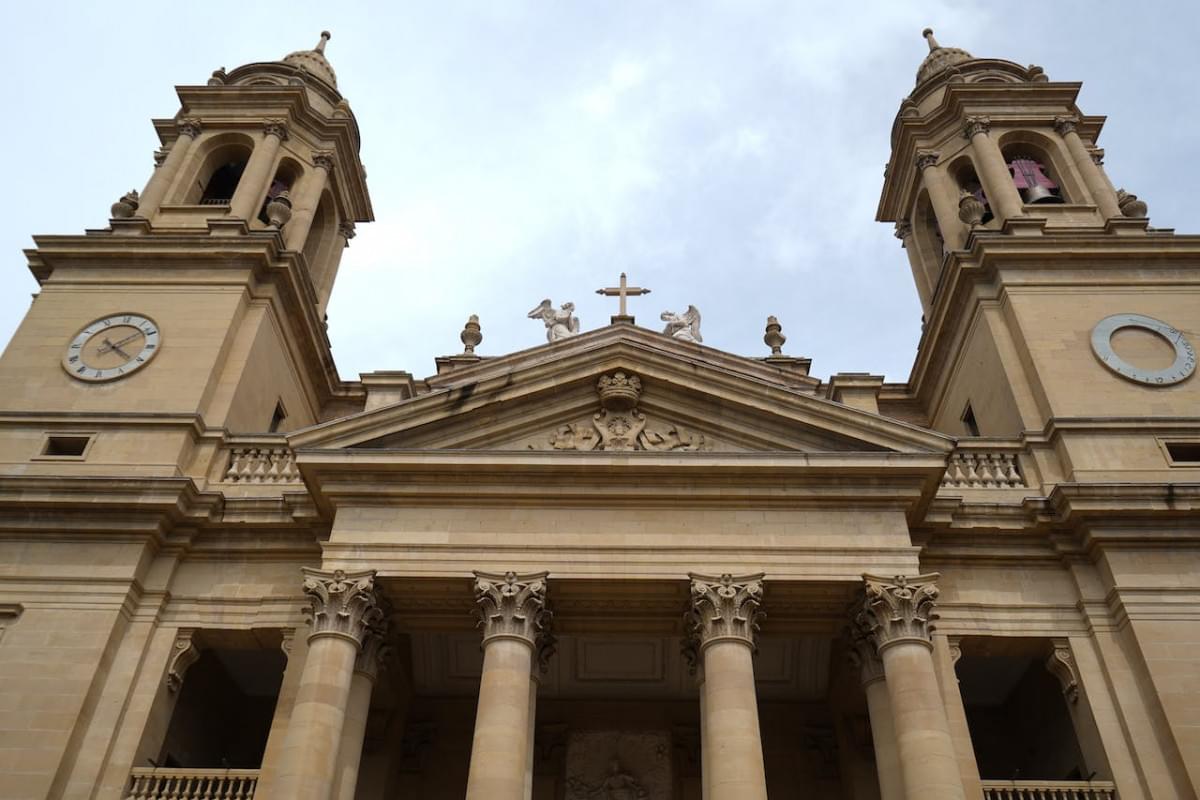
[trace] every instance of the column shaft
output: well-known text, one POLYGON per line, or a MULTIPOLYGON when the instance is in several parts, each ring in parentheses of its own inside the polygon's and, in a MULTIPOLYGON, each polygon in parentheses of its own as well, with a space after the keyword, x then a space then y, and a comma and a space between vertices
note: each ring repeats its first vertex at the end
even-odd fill
POLYGON ((139 200, 137 215, 148 219, 157 211, 180 169, 195 138, 199 133, 199 123, 189 122, 180 125, 178 136, 168 152, 163 162, 155 170, 147 184, 139 200))
POLYGON ((968 119, 967 133, 979 171, 979 176, 994 216, 1002 221, 1023 216, 1023 201, 1013 182, 1012 178, 1000 149, 994 140, 989 136, 986 122, 968 119))
POLYGON ((700 714, 700 724, 699 728, 701 752, 701 784, 702 800, 709 800, 711 796, 709 787, 710 769, 710 760, 708 746, 708 737, 706 729, 708 717, 703 666, 699 666, 697 684, 699 692, 700 714))
POLYGON ((249 221, 256 217, 268 189, 280 145, 286 133, 282 125, 269 124, 265 127, 263 138, 254 149, 238 184, 230 204, 230 216, 249 221))
POLYGON ((883 680, 873 680, 864 686, 867 702, 873 741, 881 800, 905 800, 904 788, 899 754, 896 739, 891 702, 887 685, 883 680))
POLYGON ((328 800, 331 796, 348 701, 350 696, 355 663, 359 648, 357 642, 347 636, 319 636, 311 641, 286 738, 282 749, 275 794, 290 800, 328 800))
POLYGON ((342 738, 338 753, 336 772, 337 776, 333 796, 336 800, 354 800, 357 784, 374 682, 373 678, 362 670, 355 670, 353 677, 347 703, 342 738))
POLYGON ((284 230, 286 248, 290 250, 302 250, 313 222, 314 216, 328 181, 332 160, 328 157, 317 156, 314 160, 314 168, 305 175, 300 184, 298 194, 293 197, 293 213, 284 230))
POLYGON ((922 163, 921 178, 930 200, 947 250, 962 249, 965 239, 964 230, 958 216, 958 188, 951 179, 934 165, 934 159, 925 159, 922 163))
POLYGON ((514 637, 491 638, 485 645, 477 714, 473 739, 466 796, 467 800, 523 800, 525 793, 530 707, 532 651, 531 643, 514 637))
POLYGON ((536 719, 536 704, 538 685, 538 679, 531 672, 528 708, 527 741, 527 751, 524 796, 525 800, 532 800, 533 774, 535 751, 536 719))
POLYGON ((1106 177, 1094 160, 1079 136, 1073 124, 1059 126, 1069 151, 1077 169, 1082 176, 1094 200, 1105 219, 1124 216, 1118 204, 1116 195, 1106 177))
POLYGON ((906 797, 927 800, 965 800, 959 769, 933 666, 931 649, 923 642, 909 640, 898 640, 884 647, 880 653, 883 662, 892 710, 895 735, 906 797))
POLYGON ((767 795, 753 670, 752 649, 747 642, 731 640, 717 640, 705 647, 702 654, 705 672, 704 695, 704 732, 707 748, 706 759, 702 766, 710 800, 767 800, 767 795))

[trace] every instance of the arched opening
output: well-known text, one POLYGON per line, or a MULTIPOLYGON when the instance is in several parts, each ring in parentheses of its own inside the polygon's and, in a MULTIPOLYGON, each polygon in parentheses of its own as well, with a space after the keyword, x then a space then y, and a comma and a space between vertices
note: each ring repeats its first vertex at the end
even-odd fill
POLYGON ((208 144, 207 152, 189 181, 182 202, 188 205, 228 205, 233 196, 248 162, 253 148, 252 142, 248 137, 235 135, 214 140, 208 144))
POLYGON ((303 172, 303 168, 297 161, 286 157, 281 160, 259 210, 258 219, 264 225, 270 224, 267 212, 267 205, 275 198, 285 193, 291 194, 303 172))
POLYGON ((1070 194, 1064 186, 1063 174, 1052 155, 1052 144, 1032 132, 1013 132, 1001 139, 1001 151, 1013 182, 1025 205, 1061 204, 1068 202, 1070 194))

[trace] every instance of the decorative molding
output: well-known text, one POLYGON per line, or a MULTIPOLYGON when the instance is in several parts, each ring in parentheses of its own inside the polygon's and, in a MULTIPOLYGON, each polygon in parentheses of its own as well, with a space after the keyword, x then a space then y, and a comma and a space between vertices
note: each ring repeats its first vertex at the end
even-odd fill
POLYGON ((955 666, 962 656, 961 641, 961 636, 949 636, 947 639, 948 650, 952 666, 955 666))
POLYGON ((388 642, 387 635, 387 622, 385 617, 379 624, 370 626, 364 633, 360 650, 356 659, 354 671, 362 674, 373 682, 392 654, 392 648, 388 642))
POLYGON ((912 223, 906 220, 902 220, 895 223, 894 236, 898 239, 904 242, 913 234, 913 228, 912 223))
POLYGON ((864 636, 869 637, 878 651, 902 642, 915 642, 932 649, 931 633, 936 615, 933 606, 939 594, 935 581, 939 578, 938 572, 912 576, 896 576, 892 578, 863 574, 865 594, 854 621, 864 636))
POLYGON ((923 171, 927 168, 935 166, 940 158, 940 152, 935 150, 929 150, 923 149, 917 151, 915 155, 914 162, 919 172, 923 171))
POLYGON ((1073 115, 1063 115, 1054 117, 1054 129, 1059 135, 1064 137, 1071 133, 1077 133, 1077 127, 1080 121, 1078 117, 1073 115))
POLYGON ((271 120, 266 120, 263 124, 263 132, 265 136, 275 136, 281 141, 285 141, 289 138, 288 134, 287 121, 280 119, 275 119, 271 120))
POLYGON ((344 220, 338 223, 338 234, 348 241, 356 237, 356 227, 355 222, 348 220, 344 220))
POLYGON ((201 134, 203 127, 200 119, 192 117, 187 117, 177 121, 176 126, 177 132, 179 136, 186 136, 195 139, 201 134))
POLYGON ((1062 689, 1063 695, 1070 704, 1076 704, 1079 699, 1079 689, 1078 676, 1068 642, 1057 640, 1052 643, 1052 649, 1045 662, 1046 669, 1057 678, 1062 689))
POLYGON ((968 141, 972 140, 976 135, 989 133, 991 124, 991 119, 987 116, 967 116, 964 122, 963 131, 964 135, 968 141))
POLYGON ((736 577, 727 572, 719 577, 688 573, 691 580, 689 609, 685 616, 685 624, 689 637, 696 642, 697 651, 702 654, 705 648, 714 642, 731 640, 742 642, 753 648, 763 613, 760 608, 764 592, 763 581, 764 573, 736 577))
POLYGON ((287 628, 280 631, 281 637, 280 648, 286 659, 290 660, 295 640, 296 628, 287 628))
POLYGON ((1104 161, 1105 153, 1104 148, 1092 146, 1087 148, 1089 154, 1094 164, 1098 166, 1102 166, 1104 161))
POLYGON ((548 572, 520 574, 510 571, 503 574, 488 573, 475 571, 474 591, 480 627, 483 631, 483 646, 495 638, 518 639, 525 642, 538 652, 552 616, 546 605, 548 572))
POLYGON ((195 636, 197 629, 193 628, 180 628, 177 633, 172 649, 172 654, 169 662, 166 680, 168 691, 172 693, 178 692, 182 685, 187 671, 198 659, 200 655, 200 650, 196 643, 195 636))
POLYGON ((327 172, 332 172, 334 168, 335 159, 333 151, 317 151, 313 153, 312 161, 315 167, 323 169, 327 172))
POLYGON ((302 566, 304 591, 311 599, 311 628, 309 640, 322 636, 334 636, 350 639, 361 647, 368 632, 382 624, 385 615, 380 605, 374 582, 376 572, 372 570, 348 573, 342 570, 327 571, 302 566))
POLYGON ((856 625, 848 626, 846 633, 849 644, 846 654, 848 662, 859 671, 860 682, 864 687, 878 680, 884 680, 885 676, 882 662, 872 640, 856 625))

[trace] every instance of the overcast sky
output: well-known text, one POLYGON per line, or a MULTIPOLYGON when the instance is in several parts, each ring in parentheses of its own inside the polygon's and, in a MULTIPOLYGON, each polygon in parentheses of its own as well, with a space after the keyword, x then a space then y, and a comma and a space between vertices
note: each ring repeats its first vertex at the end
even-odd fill
POLYGON ((810 2, 763 0, 663 2, 552 2, 226 3, 23 3, 5 13, 4 151, 9 175, 0 220, 0 341, 7 342, 37 288, 21 252, 33 234, 74 234, 106 224, 109 205, 126 190, 145 186, 157 143, 149 119, 176 114, 175 84, 203 84, 213 68, 281 58, 291 50, 311 48, 325 27, 334 33, 327 52, 361 128, 376 222, 361 226, 344 258, 329 310, 329 330, 342 378, 384 368, 431 374, 434 356, 462 351, 458 333, 470 313, 480 315, 486 356, 544 343, 544 328, 525 316, 542 298, 575 302, 585 332, 606 324, 617 302, 594 294, 624 272, 654 294, 630 302, 640 324, 660 329, 659 312, 699 306, 706 345, 746 355, 766 355, 761 339, 767 314, 779 316, 788 339, 784 352, 813 358, 813 375, 866 370, 900 382, 908 377, 919 333, 920 309, 906 258, 888 225, 874 222, 892 120, 927 50, 920 29, 932 25, 942 44, 1045 68, 1052 80, 1083 81, 1082 111, 1111 116, 1101 137, 1111 178, 1149 202, 1152 224, 1196 233, 1200 7, 1195 2, 810 2))

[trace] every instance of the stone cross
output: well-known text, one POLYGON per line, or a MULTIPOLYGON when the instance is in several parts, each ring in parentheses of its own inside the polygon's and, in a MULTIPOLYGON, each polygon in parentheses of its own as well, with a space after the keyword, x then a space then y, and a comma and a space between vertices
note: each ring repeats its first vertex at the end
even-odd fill
POLYGON ((651 290, 643 288, 628 286, 626 273, 622 272, 620 275, 619 286, 599 289, 595 293, 607 296, 615 296, 619 298, 619 314, 611 317, 611 322, 615 324, 620 323, 634 324, 634 317, 627 314, 626 300, 628 296, 636 296, 649 294, 651 290))

